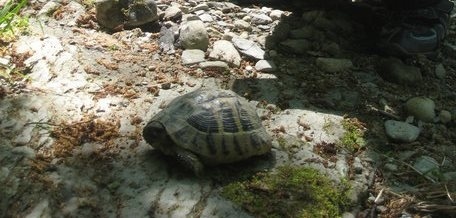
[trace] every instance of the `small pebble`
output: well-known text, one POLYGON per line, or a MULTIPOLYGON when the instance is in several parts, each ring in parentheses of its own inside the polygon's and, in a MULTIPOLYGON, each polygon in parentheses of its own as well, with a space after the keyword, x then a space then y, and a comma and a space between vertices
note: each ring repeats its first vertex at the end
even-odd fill
POLYGON ((205 52, 201 50, 197 49, 187 49, 182 52, 181 60, 182 58, 182 64, 186 65, 195 64, 202 62, 205 60, 205 52))
POLYGON ((440 122, 445 123, 447 123, 451 121, 452 119, 452 115, 449 111, 445 110, 442 110, 441 112, 440 110, 439 117, 440 122))
POLYGON ((446 71, 442 63, 438 63, 440 64, 436 65, 435 70, 435 74, 438 79, 445 79, 446 75, 446 71))

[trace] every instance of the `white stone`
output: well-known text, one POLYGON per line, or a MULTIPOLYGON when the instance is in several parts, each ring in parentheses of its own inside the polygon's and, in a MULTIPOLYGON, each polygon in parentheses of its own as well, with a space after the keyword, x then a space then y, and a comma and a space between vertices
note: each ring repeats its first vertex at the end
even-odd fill
POLYGON ((266 72, 270 72, 275 71, 277 67, 276 66, 273 61, 267 60, 259 60, 255 65, 255 69, 259 71, 266 72))
POLYGON ((204 13, 198 16, 201 21, 206 22, 213 22, 214 20, 210 14, 204 13))
POLYGON ((209 10, 209 6, 205 3, 202 3, 198 5, 194 7, 193 7, 192 11, 198 11, 200 10, 207 11, 209 10))
POLYGON ((172 6, 170 7, 169 7, 164 11, 164 15, 163 19, 166 20, 171 20, 176 19, 182 16, 182 12, 180 8, 172 6))
POLYGON ((239 66, 241 61, 241 59, 240 55, 232 43, 226 40, 219 40, 215 42, 214 42, 212 51, 210 52, 209 57, 213 59, 220 60, 224 61, 231 64, 235 66, 239 66))
POLYGON ((44 16, 42 15, 48 16, 52 16, 52 12, 56 11, 61 5, 60 3, 53 1, 49 1, 43 6, 37 14, 37 16, 44 16))
POLYGON ((188 50, 184 50, 181 57, 182 61, 182 64, 187 65, 192 64, 196 64, 204 61, 205 59, 205 55, 204 51, 197 49, 186 49, 188 50))
POLYGON ((207 68, 211 69, 220 70, 228 70, 229 68, 228 64, 226 62, 220 61, 207 61, 199 63, 199 67, 203 69, 207 69, 207 68))
POLYGON ((252 18, 253 17, 246 15, 248 16, 244 16, 242 19, 242 20, 247 22, 251 22, 252 18))
POLYGON ((273 10, 271 8, 267 7, 262 7, 260 10, 261 12, 267 14, 271 12, 273 10))
POLYGON ((258 60, 264 59, 265 51, 256 43, 250 40, 244 39, 239 37, 235 37, 231 40, 233 44, 239 51, 239 52, 247 56, 255 59, 258 60))
POLYGON ((201 20, 192 20, 186 22, 182 24, 180 28, 179 41, 180 41, 182 46, 186 49, 199 49, 205 51, 207 50, 209 43, 209 37, 204 24, 201 20))
POLYGON ((4 66, 8 66, 10 63, 10 58, 8 58, 0 57, 0 65, 4 66))
POLYGON ((272 20, 279 20, 283 14, 284 12, 280 10, 272 10, 269 15, 272 20))
POLYGON ((251 28, 250 23, 247 22, 243 20, 236 20, 235 22, 234 20, 234 25, 236 29, 243 30, 250 30, 251 28))
POLYGON ((272 22, 272 19, 268 16, 264 14, 254 14, 253 13, 251 22, 254 24, 260 25, 264 24, 268 24, 272 22))

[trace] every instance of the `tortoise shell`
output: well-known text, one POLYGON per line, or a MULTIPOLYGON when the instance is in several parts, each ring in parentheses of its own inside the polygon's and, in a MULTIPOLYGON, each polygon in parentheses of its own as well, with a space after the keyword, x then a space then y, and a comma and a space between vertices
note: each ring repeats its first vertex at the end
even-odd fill
MULTIPOLYGON (((263 126, 254 106, 245 99, 230 90, 225 90, 205 88, 201 88, 176 98, 169 103, 166 107, 152 118, 149 122, 159 122, 162 124, 173 143, 177 146, 193 153, 205 164, 215 164, 235 162, 268 152, 271 148, 271 139, 263 126)), ((161 145, 155 147, 169 154, 172 147, 161 145)))

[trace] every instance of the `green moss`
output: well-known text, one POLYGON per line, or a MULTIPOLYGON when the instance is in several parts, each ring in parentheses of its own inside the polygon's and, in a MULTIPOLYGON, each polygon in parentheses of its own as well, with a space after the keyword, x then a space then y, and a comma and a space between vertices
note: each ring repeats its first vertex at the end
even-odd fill
POLYGON ((347 182, 337 186, 330 180, 313 169, 307 168, 286 166, 278 168, 277 172, 271 173, 260 173, 247 181, 231 183, 224 187, 222 193, 223 196, 239 205, 251 213, 256 217, 340 217, 342 212, 349 206, 347 195, 348 187, 347 182))
POLYGON ((346 119, 342 120, 342 125, 345 131, 345 132, 341 138, 341 143, 342 147, 352 152, 355 152, 359 150, 364 147, 366 143, 364 139, 364 135, 365 129, 361 122, 359 121, 355 118, 344 118, 346 119))

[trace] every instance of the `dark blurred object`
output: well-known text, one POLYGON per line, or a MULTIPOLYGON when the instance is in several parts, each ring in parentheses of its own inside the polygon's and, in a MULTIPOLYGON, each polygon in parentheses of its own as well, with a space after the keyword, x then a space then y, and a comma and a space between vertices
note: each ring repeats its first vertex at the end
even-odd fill
MULTIPOLYGON (((409 8, 395 11, 391 11, 388 24, 384 26, 380 35, 381 39, 379 47, 390 55, 399 56, 410 56, 418 54, 426 55, 429 57, 435 57, 438 53, 439 48, 447 34, 450 14, 454 6, 454 4, 448 0, 430 0, 426 1, 422 0, 416 0, 417 3, 427 4, 434 3, 423 8, 413 9, 416 5, 410 6, 409 8)), ((413 2, 410 0, 395 1, 395 3, 405 4, 405 2, 413 2)), ((401 5, 403 8, 405 5, 401 5)))

